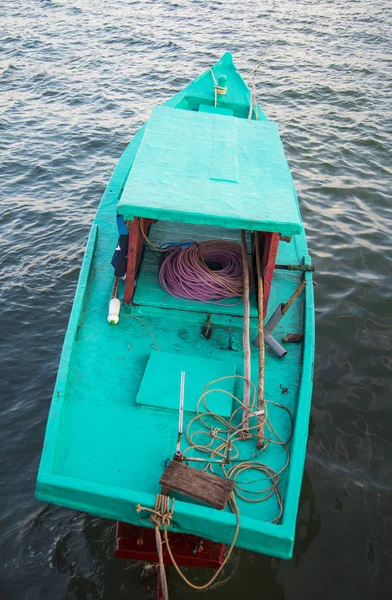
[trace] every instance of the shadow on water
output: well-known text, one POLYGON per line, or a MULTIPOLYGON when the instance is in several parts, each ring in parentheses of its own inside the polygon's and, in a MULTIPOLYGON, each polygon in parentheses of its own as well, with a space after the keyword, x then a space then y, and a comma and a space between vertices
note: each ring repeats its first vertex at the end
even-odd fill
POLYGON ((320 534, 322 521, 318 511, 310 477, 307 470, 305 469, 303 479, 297 523, 296 537, 295 542, 293 559, 295 563, 296 568, 301 569, 303 568, 306 553, 308 552, 315 537, 320 534))

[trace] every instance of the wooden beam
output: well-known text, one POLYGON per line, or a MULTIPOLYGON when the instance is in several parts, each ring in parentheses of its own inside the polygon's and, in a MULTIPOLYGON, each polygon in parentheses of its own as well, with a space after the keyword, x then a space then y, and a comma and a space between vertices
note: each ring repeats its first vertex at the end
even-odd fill
POLYGON ((171 461, 160 479, 159 484, 170 490, 176 491, 187 496, 191 497, 210 505, 218 509, 224 509, 227 503, 234 486, 234 481, 204 472, 186 465, 179 461, 171 461))
MULTIPOLYGON (((261 264, 261 251, 260 234, 256 230, 255 234, 256 256, 257 291, 258 309, 258 331, 259 353, 258 389, 258 411, 264 411, 265 407, 264 396, 265 353, 264 342, 264 299, 263 286, 264 288, 261 264)), ((257 448, 262 449, 264 445, 264 425, 265 419, 264 412, 258 416, 258 420, 259 424, 257 442, 257 448)))
POLYGON ((124 295, 124 303, 129 304, 132 302, 135 286, 136 279, 142 258, 143 258, 144 249, 141 228, 146 236, 147 235, 150 227, 157 220, 153 219, 144 219, 136 217, 131 221, 126 221, 129 233, 128 244, 127 267, 124 295))
POLYGON ((244 312, 243 317, 243 341, 244 363, 244 381, 243 404, 245 405, 242 411, 242 424, 241 439, 245 440, 250 438, 249 429, 249 417, 251 374, 251 356, 250 341, 249 337, 250 333, 250 298, 249 300, 250 285, 249 266, 245 231, 241 229, 241 244, 243 267, 243 308, 244 312))
POLYGON ((261 266, 263 275, 264 289, 263 299, 264 301, 264 318, 266 317, 270 293, 277 255, 280 236, 280 233, 262 232, 263 245, 262 256, 262 264, 261 266))
POLYGON ((132 302, 135 286, 136 273, 138 253, 139 253, 141 242, 140 219, 136 217, 131 221, 127 222, 129 234, 128 244, 127 267, 124 294, 124 303, 129 304, 132 302))

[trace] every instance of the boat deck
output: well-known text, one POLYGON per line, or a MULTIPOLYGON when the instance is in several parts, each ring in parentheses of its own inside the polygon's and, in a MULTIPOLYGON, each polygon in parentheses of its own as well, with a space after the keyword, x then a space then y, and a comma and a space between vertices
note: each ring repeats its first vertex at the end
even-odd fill
MULTIPOLYGON (((56 389, 44 454, 51 461, 50 474, 41 472, 37 496, 69 506, 127 522, 141 523, 134 506, 138 503, 153 507, 155 495, 160 491, 158 482, 168 460, 173 457, 177 435, 178 411, 175 398, 167 402, 168 392, 164 393, 167 370, 171 355, 179 370, 185 357, 196 359, 191 369, 198 370, 198 388, 201 393, 205 384, 219 376, 243 373, 242 328, 242 301, 235 306, 222 306, 173 298, 160 288, 158 277, 158 256, 146 247, 134 299, 136 306, 122 308, 118 326, 106 325, 107 310, 113 281, 108 267, 115 241, 115 234, 109 239, 94 225, 86 254, 89 265, 86 292, 81 305, 75 342, 69 359, 66 382, 60 380, 56 389), (164 359, 150 366, 156 393, 141 388, 144 373, 151 357, 163 352, 164 359), (213 335, 207 340, 201 334, 201 329, 209 313, 213 324, 213 335), (151 395, 143 401, 143 394, 151 395)), ((279 360, 266 348, 265 397, 288 407, 295 418, 302 370, 302 343, 288 345, 288 354, 279 360)), ((226 508, 227 516, 211 507, 197 506, 196 501, 183 497, 176 505, 177 527, 184 531, 206 535, 212 540, 228 542, 231 537, 234 516, 226 508), (199 510, 205 520, 193 525, 199 510)), ((239 231, 214 228, 204 230, 181 224, 181 235, 176 224, 157 222, 151 229, 150 240, 156 244, 188 238, 239 239, 239 231)), ((255 531, 262 522, 268 527, 278 512, 276 496, 256 504, 238 499, 242 522, 249 518, 249 527, 255 531)), ((301 280, 299 272, 275 271, 269 305, 269 314, 281 302, 286 302, 301 280)), ((287 313, 273 333, 279 342, 285 334, 303 332, 304 293, 287 313)), ((305 249, 298 246, 298 237, 290 243, 280 243, 278 262, 284 264, 301 262, 305 249)), ((277 471, 285 464, 286 454, 281 446, 271 445, 254 460, 262 461, 277 471)), ((287 413, 270 405, 269 417, 280 437, 285 440, 290 429, 287 413)), ((255 452, 255 440, 238 443, 242 459, 251 459, 255 452)), ((257 336, 257 313, 255 297, 251 292, 251 340, 257 336)), ((253 544, 242 526, 237 545, 260 548, 260 540, 253 544)), ((185 425, 195 416, 195 392, 186 404, 185 425)), ((256 385, 258 348, 252 345, 252 380, 256 385)), ((291 466, 278 481, 284 498, 291 466)), ((217 411, 228 412, 217 399, 217 411)))

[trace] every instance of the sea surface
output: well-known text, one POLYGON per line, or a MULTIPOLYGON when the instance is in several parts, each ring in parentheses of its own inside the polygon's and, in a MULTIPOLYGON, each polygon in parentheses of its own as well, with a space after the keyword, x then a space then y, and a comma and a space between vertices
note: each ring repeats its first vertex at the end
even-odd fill
MULTIPOLYGON (((386 600, 392 598, 392 325, 391 180, 392 6, 389 0, 266 0, 258 2, 245 0, 0 0, 0 362, 0 600, 123 599, 155 599, 154 580, 142 579, 140 565, 114 558, 114 522, 35 501, 34 490, 47 416, 61 350, 89 228, 108 179, 124 148, 152 110, 230 50, 245 77, 260 62, 256 78, 257 98, 270 119, 277 121, 296 184, 316 272, 317 342, 312 415, 293 560, 285 561, 237 549, 219 584, 207 592, 189 591, 174 573, 168 578, 172 598, 271 600, 386 600)), ((200 584, 206 573, 189 572, 200 584)))

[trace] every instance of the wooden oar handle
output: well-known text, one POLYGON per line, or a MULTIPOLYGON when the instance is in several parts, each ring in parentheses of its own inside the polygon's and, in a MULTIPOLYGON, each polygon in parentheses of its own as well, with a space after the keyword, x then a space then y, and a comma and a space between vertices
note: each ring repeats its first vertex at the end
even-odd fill
POLYGON ((282 316, 284 315, 294 302, 297 299, 304 289, 306 285, 306 281, 302 281, 300 285, 285 304, 284 304, 281 312, 282 316))

